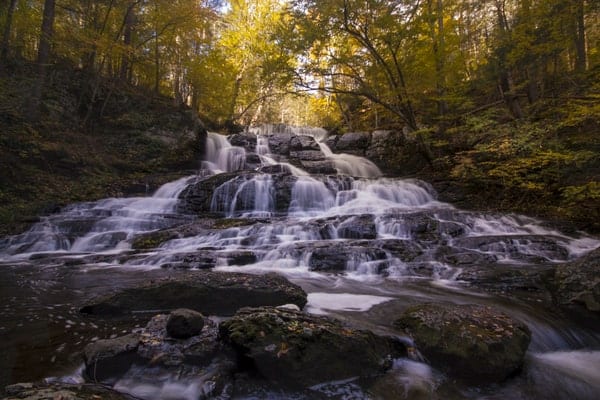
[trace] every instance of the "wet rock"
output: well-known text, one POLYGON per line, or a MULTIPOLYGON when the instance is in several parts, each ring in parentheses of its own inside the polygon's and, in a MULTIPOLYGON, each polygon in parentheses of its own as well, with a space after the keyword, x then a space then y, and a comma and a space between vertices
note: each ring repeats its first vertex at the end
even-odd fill
POLYGON ((245 164, 245 169, 255 169, 259 168, 262 164, 262 161, 259 155, 253 152, 248 152, 246 153, 245 164))
POLYGON ((419 350, 433 365, 452 376, 468 382, 477 383, 502 381, 516 372, 521 368, 524 356, 531 338, 531 333, 527 326, 502 312, 486 306, 468 304, 463 305, 422 304, 408 308, 393 325, 412 336, 419 350))
POLYGON ((320 148, 318 144, 313 137, 309 136, 292 136, 289 143, 289 147, 290 151, 295 152, 300 151, 315 150, 320 152, 320 148))
POLYGON ((204 316, 200 313, 193 310, 185 309, 176 309, 170 313, 166 326, 166 330, 169 336, 179 339, 186 339, 199 334, 204 326, 204 316))
POLYGON ((352 217, 342 222, 338 227, 337 231, 339 238, 350 239, 375 239, 377 236, 377 229, 372 215, 362 215, 360 216, 352 217))
POLYGON ((228 139, 232 146, 236 146, 244 148, 248 152, 252 152, 256 150, 257 139, 255 135, 239 133, 228 136, 228 139))
POLYGON ((227 362, 231 353, 217 340, 218 334, 217 324, 210 319, 206 319, 191 310, 177 310, 170 315, 161 314, 154 316, 144 328, 138 330, 133 334, 113 339, 101 340, 86 346, 84 354, 85 368, 84 378, 89 381, 111 384, 133 373, 139 377, 165 376, 172 373, 198 375, 198 380, 222 380, 230 371, 233 365, 232 361, 227 362), (182 316, 187 320, 194 319, 195 328, 192 333, 189 325, 182 326, 179 321, 176 328, 177 333, 187 333, 175 338, 173 334, 173 321, 182 316), (202 324, 202 329, 198 330, 198 323, 202 324))
POLYGON ((348 270, 351 271, 370 265, 373 269, 368 272, 381 273, 388 267, 386 252, 380 249, 367 246, 368 243, 346 243, 335 242, 324 244, 314 248, 309 260, 309 270, 314 271, 341 272, 348 270))
POLYGON ((549 236, 535 235, 491 235, 489 236, 481 236, 457 238, 453 243, 454 247, 459 247, 486 252, 495 253, 501 253, 513 259, 533 263, 538 263, 547 261, 566 260, 569 258, 568 250, 564 247, 559 245, 561 239, 549 236), (526 252, 521 251, 523 248, 527 248, 526 252))
POLYGON ((590 311, 600 312, 600 247, 578 260, 558 265, 555 272, 553 285, 552 286, 555 299, 559 305, 566 306, 575 304, 582 305, 590 311))
POLYGON ((338 135, 332 135, 328 137, 324 142, 330 149, 331 151, 335 153, 336 151, 336 146, 340 136, 338 135))
POLYGON ((270 151, 274 154, 285 156, 289 155, 290 149, 290 142, 292 138, 292 135, 288 133, 276 133, 268 137, 268 142, 270 151))
POLYGON ((393 239, 380 239, 373 242, 373 245, 384 250, 389 252, 392 256, 397 258, 404 262, 409 262, 414 260, 418 257, 423 254, 423 250, 416 241, 411 240, 393 239))
POLYGON ((201 179, 185 188, 179 195, 180 200, 177 206, 177 213, 201 215, 211 211, 211 205, 213 194, 218 187, 233 179, 237 178, 240 174, 240 172, 233 172, 229 173, 224 173, 211 176, 210 177, 201 179))
POLYGON ((219 329, 222 340, 233 345, 241 358, 249 361, 246 365, 256 369, 259 373, 270 381, 283 384, 289 387, 306 387, 327 381, 347 379, 353 377, 368 377, 380 374, 390 367, 392 357, 406 354, 405 347, 391 338, 378 336, 369 331, 352 329, 343 325, 337 320, 308 314, 288 309, 268 307, 242 309, 231 319, 221 323, 219 329))
POLYGON ((293 188, 298 178, 295 176, 287 174, 274 176, 273 187, 274 187, 275 195, 274 201, 275 211, 283 213, 287 213, 291 202, 293 188))
POLYGON ((325 155, 319 150, 301 150, 297 151, 291 151, 290 154, 291 162, 293 163, 297 160, 301 162, 304 161, 321 161, 325 160, 325 155))
POLYGON ((55 382, 50 383, 44 382, 38 382, 34 383, 20 383, 11 385, 6 387, 4 400, 97 400, 101 399, 106 400, 135 400, 134 397, 121 393, 115 391, 102 385, 90 384, 70 384, 55 382))
POLYGON ((79 310, 83 313, 95 315, 117 315, 136 311, 169 310, 180 308, 188 308, 202 313, 206 315, 232 315, 239 308, 249 306, 278 305, 292 303, 302 308, 306 303, 306 293, 298 286, 277 274, 255 275, 236 273, 201 271, 191 271, 184 274, 180 274, 176 277, 152 281, 144 285, 124 289, 113 294, 92 301, 79 310))
POLYGON ((352 154, 359 156, 364 156, 371 140, 371 134, 367 132, 350 132, 345 134, 341 135, 337 141, 335 148, 336 152, 352 154))
POLYGON ((125 373, 139 358, 137 351, 140 341, 140 337, 137 333, 111 339, 98 340, 86 346, 83 354, 85 365, 84 376, 89 380, 95 382, 102 382, 121 375, 125 373))
POLYGON ((202 366, 210 364, 212 360, 217 354, 227 352, 222 347, 221 343, 217 341, 218 331, 217 324, 211 319, 195 316, 202 320, 202 329, 194 334, 186 337, 175 337, 170 334, 170 328, 173 318, 178 319, 181 314, 180 310, 176 310, 169 315, 161 314, 153 317, 139 335, 140 339, 137 351, 139 358, 138 364, 144 366, 160 365, 166 367, 180 367, 184 365, 202 366))
POLYGON ((179 236, 176 230, 161 230, 137 235, 130 246, 136 250, 146 250, 153 249, 158 247, 165 242, 178 237, 179 236))
POLYGON ((304 170, 312 174, 321 174, 325 175, 330 174, 336 174, 337 170, 335 167, 333 162, 329 160, 324 159, 317 161, 312 161, 302 160, 300 163, 300 167, 304 170))

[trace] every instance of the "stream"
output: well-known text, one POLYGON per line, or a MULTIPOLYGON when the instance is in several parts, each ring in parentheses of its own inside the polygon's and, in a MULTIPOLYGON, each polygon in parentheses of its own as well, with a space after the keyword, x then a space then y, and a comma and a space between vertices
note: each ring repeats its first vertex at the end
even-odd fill
MULTIPOLYGON (((206 155, 197 174, 165 184, 150 197, 114 198, 69 205, 58 213, 43 217, 25 233, 0 240, 0 385, 49 378, 80 382, 81 349, 93 340, 119 336, 145 324, 149 316, 142 314, 126 319, 92 319, 77 312, 83 303, 95 296, 150 279, 183 273, 190 268, 261 274, 277 271, 308 292, 307 312, 332 316, 355 326, 383 333, 390 332, 392 322, 410 305, 426 302, 491 304, 528 325, 533 334, 522 373, 502 384, 469 387, 453 381, 423 362, 395 360, 395 384, 409 394, 413 385, 430 385, 439 399, 596 399, 600 394, 600 320, 562 311, 554 306, 540 279, 559 263, 573 260, 600 246, 600 240, 582 233, 565 235, 543 222, 525 216, 482 213, 458 209, 436 199, 436 193, 428 183, 418 180, 387 177, 368 159, 352 154, 335 154, 326 144, 327 133, 323 129, 264 126, 230 138, 209 132, 206 155), (136 247, 135 242, 156 231, 171 232, 156 246, 136 247)), ((134 374, 114 387, 140 398, 198 399, 199 393, 190 382, 178 382, 172 377, 149 380, 134 374)), ((320 398, 372 398, 358 384, 343 382, 316 388, 320 398)), ((246 398, 312 398, 304 394, 281 394, 262 387, 246 398)))

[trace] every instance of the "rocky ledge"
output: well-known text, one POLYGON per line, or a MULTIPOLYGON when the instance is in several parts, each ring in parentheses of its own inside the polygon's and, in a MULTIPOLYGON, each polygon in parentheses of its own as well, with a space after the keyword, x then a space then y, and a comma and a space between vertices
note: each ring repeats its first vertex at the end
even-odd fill
POLYGON ((84 314, 111 316, 137 312, 169 311, 179 308, 187 308, 209 315, 232 315, 241 307, 274 306, 291 303, 303 308, 307 301, 307 295, 300 287, 290 282, 285 278, 276 274, 257 275, 206 271, 191 271, 178 276, 149 282, 141 286, 128 288, 92 301, 79 310, 84 314))
POLYGON ((470 383, 499 382, 515 373, 521 368, 524 356, 531 339, 531 333, 527 326, 498 310, 486 306, 470 304, 464 305, 445 305, 428 303, 411 307, 394 323, 396 327, 408 333, 413 339, 418 349, 431 364, 451 376, 470 383))
POLYGON ((387 370, 391 365, 392 358, 406 355, 406 347, 395 338, 379 336, 369 331, 352 329, 333 319, 307 314, 288 307, 243 308, 231 319, 222 323, 219 327, 219 335, 223 341, 232 345, 241 359, 251 361, 247 363, 257 369, 260 375, 272 382, 298 388, 306 387, 327 381, 334 381, 357 377, 368 377, 380 374, 387 370))

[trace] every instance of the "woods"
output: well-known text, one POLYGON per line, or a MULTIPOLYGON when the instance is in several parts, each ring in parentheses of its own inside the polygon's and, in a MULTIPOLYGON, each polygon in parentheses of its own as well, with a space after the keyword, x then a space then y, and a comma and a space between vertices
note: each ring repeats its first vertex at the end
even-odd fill
POLYGON ((272 0, 198 1, 184 0, 84 1, 62 0, 55 1, 6 0, 2 2, 0 62, 4 71, 8 65, 37 63, 38 70, 29 109, 33 121, 42 95, 46 66, 66 62, 87 76, 80 92, 80 109, 87 120, 93 114, 102 114, 103 104, 97 104, 98 79, 109 79, 114 85, 131 84, 152 89, 155 93, 172 97, 175 103, 191 105, 207 121, 216 126, 270 122, 306 123, 351 129, 405 125, 414 131, 421 126, 438 125, 442 128, 460 116, 501 100, 514 119, 526 117, 528 106, 543 98, 584 92, 587 71, 597 69, 600 62, 600 7, 596 1, 473 0, 374 0, 280 1, 272 0))

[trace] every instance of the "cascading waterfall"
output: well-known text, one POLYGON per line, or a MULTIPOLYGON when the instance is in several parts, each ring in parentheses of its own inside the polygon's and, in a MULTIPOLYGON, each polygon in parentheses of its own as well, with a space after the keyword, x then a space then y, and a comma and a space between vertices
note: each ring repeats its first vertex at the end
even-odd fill
MULTIPOLYGON (((367 312, 374 305, 393 300, 414 301, 493 301, 493 294, 479 292, 466 284, 471 276, 481 271, 494 272, 509 268, 511 273, 541 267, 548 269, 557 263, 574 259, 600 246, 600 240, 583 234, 570 236, 544 226, 537 220, 522 216, 485 214, 460 210, 437 200, 433 187, 419 180, 385 178, 374 164, 362 157, 334 153, 324 142, 328 133, 322 129, 279 126, 252 128, 233 146, 225 136, 209 133, 206 145, 206 156, 199 174, 163 185, 153 196, 102 200, 72 205, 34 225, 28 232, 0 241, 0 263, 35 262, 40 253, 54 253, 57 266, 68 257, 101 252, 127 256, 111 259, 108 265, 122 268, 213 268, 217 270, 260 273, 276 271, 287 275, 310 288, 308 310, 320 313, 339 311, 367 312), (132 253, 131 245, 137 236, 170 227, 168 237, 154 248, 132 253), (309 167, 327 172, 309 173, 309 167)), ((599 357, 600 335, 592 333, 577 336, 568 329, 560 329, 516 303, 514 310, 533 327, 535 352, 528 367, 542 385, 547 376, 539 371, 548 364, 558 376, 575 358, 594 363, 599 357), (589 345, 595 349, 592 355, 584 354, 579 349, 589 345)), ((431 370, 422 363, 404 363, 397 368, 430 380, 431 370)), ((585 381, 593 380, 598 374, 590 374, 585 381)))

